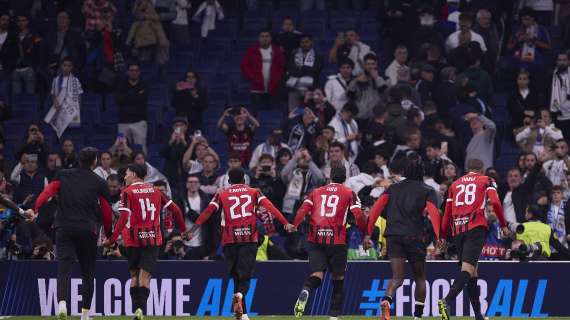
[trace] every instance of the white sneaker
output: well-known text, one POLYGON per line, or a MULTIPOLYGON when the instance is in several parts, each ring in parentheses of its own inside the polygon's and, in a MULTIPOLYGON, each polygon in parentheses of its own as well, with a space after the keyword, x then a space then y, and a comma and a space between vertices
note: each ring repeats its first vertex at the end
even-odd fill
POLYGON ((420 320, 422 319, 418 317, 414 317, 414 320, 420 320))
POLYGON ((338 320, 338 317, 329 317, 329 320, 338 320))
POLYGON ((81 320, 91 320, 91 317, 89 315, 90 310, 86 309, 82 309, 82 311, 81 320))
POLYGON ((241 320, 250 320, 247 314, 243 314, 241 318, 241 320))
POLYGON ((60 301, 58 306, 58 310, 57 319, 60 320, 67 320, 67 310, 66 301, 60 301))

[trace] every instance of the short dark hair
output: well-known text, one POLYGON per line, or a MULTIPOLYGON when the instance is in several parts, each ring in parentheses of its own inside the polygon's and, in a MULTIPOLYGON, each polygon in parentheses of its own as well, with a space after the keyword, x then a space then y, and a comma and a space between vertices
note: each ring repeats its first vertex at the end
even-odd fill
POLYGON ((328 125, 321 130, 323 130, 327 129, 332 131, 335 132, 336 132, 335 128, 332 126, 328 125))
POLYGON ((70 62, 72 65, 73 67, 74 63, 73 61, 70 57, 66 57, 61 60, 61 64, 63 64, 65 62, 70 62))
POLYGON ((331 168, 330 177, 332 182, 335 183, 344 183, 346 179, 346 168, 343 166, 334 166, 332 167, 331 168))
POLYGON ((131 62, 127 63, 126 70, 130 69, 130 67, 135 66, 139 68, 140 70, 140 64, 138 62, 134 61, 129 61, 131 62))
POLYGON ((459 18, 459 22, 473 22, 473 15, 469 12, 464 12, 460 14, 459 18))
POLYGON ((271 31, 269 29, 265 28, 264 28, 260 30, 258 34, 259 35, 261 35, 263 33, 269 33, 271 36, 271 31))
POLYGON ((333 141, 335 142, 330 143, 329 147, 329 151, 332 148, 339 148, 344 151, 345 149, 345 145, 342 143, 337 141, 333 141))
POLYGON ((376 54, 372 53, 370 53, 366 54, 363 58, 363 61, 371 60, 375 60, 373 61, 378 62, 378 58, 377 58, 376 54))
POLYGON ((228 172, 228 176, 230 184, 236 184, 243 183, 245 174, 243 170, 244 169, 238 168, 236 169, 232 169, 228 172))
POLYGON ((147 174, 147 171, 146 166, 144 166, 136 164, 132 163, 134 164, 129 164, 127 167, 128 170, 134 173, 139 178, 144 180, 147 174))
POLYGON ((305 33, 301 35, 300 39, 308 38, 308 39, 312 41, 313 40, 313 36, 310 34, 305 34, 305 33))
POLYGON ((235 160, 236 159, 241 161, 242 159, 241 155, 240 153, 235 151, 232 151, 228 153, 228 160, 233 160, 231 159, 235 160))
POLYGON ((289 16, 285 16, 284 18, 283 16, 282 22, 288 20, 293 21, 291 22, 295 23, 295 19, 294 21, 293 17, 289 16))
POLYGON ((359 112, 358 107, 355 102, 351 101, 349 101, 345 103, 341 110, 342 113, 342 111, 349 112, 354 116, 356 116, 359 112))
POLYGON ((339 68, 343 66, 344 65, 348 65, 352 68, 356 67, 355 66, 354 62, 351 59, 347 58, 343 58, 338 62, 338 66, 339 68))
POLYGON ((389 171, 393 174, 401 174, 404 172, 404 168, 408 161, 406 157, 400 157, 402 158, 394 159, 396 160, 390 162, 389 169, 389 171))
POLYGON ((562 186, 558 185, 554 185, 551 190, 552 192, 554 191, 558 191, 563 192, 564 188, 563 190, 562 186))
POLYGON ((427 143, 426 148, 430 147, 436 149, 441 149, 441 142, 437 140, 432 140, 427 143))
POLYGON ((111 174, 107 177, 106 181, 114 181, 121 182, 120 176, 117 174, 111 174))
POLYGON ((88 169, 93 165, 97 158, 97 156, 99 151, 95 148, 91 147, 87 147, 80 150, 79 155, 79 164, 81 168, 88 169))
POLYGON ((259 161, 260 163, 263 160, 267 159, 273 161, 274 161, 274 159, 272 155, 270 154, 265 153, 260 156, 259 161))
POLYGON ((469 171, 482 172, 483 172, 484 168, 484 164, 480 159, 476 159, 476 158, 474 159, 470 159, 467 164, 467 168, 469 171))
POLYGON ((166 187, 169 185, 163 180, 158 180, 153 183, 153 186, 158 187, 166 187))
POLYGON ((359 34, 359 32, 356 28, 352 27, 349 27, 345 29, 344 32, 347 33, 352 31, 358 34, 359 34))
POLYGON ((406 178, 411 180, 422 181, 425 174, 425 169, 421 157, 415 153, 413 153, 407 157, 407 161, 405 165, 403 174, 406 178))
POLYGON ((557 53, 557 57, 561 55, 565 55, 567 58, 568 56, 569 58, 570 54, 569 52, 565 50, 562 50, 557 53))

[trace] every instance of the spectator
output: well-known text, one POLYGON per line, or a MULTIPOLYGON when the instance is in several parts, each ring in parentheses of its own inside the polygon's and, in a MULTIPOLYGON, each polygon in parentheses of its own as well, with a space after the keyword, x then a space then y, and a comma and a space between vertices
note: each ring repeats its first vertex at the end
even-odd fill
POLYGON ((152 3, 156 12, 158 13, 161 24, 166 34, 169 35, 171 30, 171 23, 177 17, 176 4, 177 0, 153 0, 152 3))
POLYGON ((116 174, 111 174, 105 179, 107 183, 107 187, 109 192, 109 202, 112 207, 114 212, 118 212, 119 201, 121 200, 121 178, 116 174))
POLYGON ((355 76, 359 76, 363 74, 367 68, 365 66, 366 60, 365 58, 370 54, 375 55, 369 46, 360 41, 360 36, 356 30, 352 28, 348 28, 344 33, 339 33, 332 48, 329 53, 330 62, 337 63, 345 59, 349 59, 353 61, 354 65, 353 74, 355 76))
POLYGON ((508 43, 508 48, 514 59, 519 65, 528 67, 529 66, 541 65, 545 63, 544 58, 544 54, 551 49, 550 36, 545 27, 537 24, 534 17, 534 12, 531 8, 525 7, 519 11, 519 19, 521 24, 513 30, 513 34, 508 43))
POLYGON ((398 71, 402 68, 407 68, 408 52, 407 48, 403 45, 398 45, 394 52, 394 59, 387 68, 385 72, 385 76, 388 80, 390 86, 395 86, 399 82, 398 75, 398 71))
POLYGON ((51 125, 56 132, 59 139, 68 126, 76 127, 80 127, 80 117, 81 97, 83 90, 80 82, 73 72, 73 61, 69 58, 64 58, 61 62, 61 68, 60 73, 53 79, 51 87, 51 97, 53 106, 46 116, 44 120, 51 125), (74 117, 67 117, 62 114, 69 114, 74 117))
POLYGON ((282 211, 286 216, 291 218, 294 213, 299 206, 304 195, 309 193, 313 189, 322 185, 325 183, 325 178, 323 174, 312 160, 310 153, 306 149, 302 149, 295 152, 294 156, 289 161, 285 167, 281 170, 281 177, 284 183, 287 187, 285 195, 283 199, 283 206, 282 211))
MULTIPOLYGON (((344 184, 351 189, 358 195, 362 195, 362 198, 370 198, 364 201, 369 201, 373 203, 385 190, 380 186, 384 178, 375 165, 369 163, 364 166, 362 171, 358 175, 348 178, 344 184)), ((390 172, 386 172, 388 173, 385 178, 388 178, 390 172)), ((386 171, 388 170, 386 167, 386 171)))
POLYGON ((487 47, 484 40, 482 36, 472 30, 473 23, 473 19, 470 13, 462 13, 459 17, 459 29, 448 36, 445 45, 448 53, 457 48, 463 45, 471 42, 475 42, 479 43, 480 47, 483 52, 487 52, 487 47))
POLYGON ((259 165, 255 167, 253 176, 251 182, 251 186, 260 190, 278 209, 282 208, 283 199, 285 194, 285 186, 282 181, 276 170, 274 158, 269 154, 263 154, 259 160, 259 165))
POLYGON ((275 37, 274 43, 282 48, 286 60, 284 61, 289 61, 292 55, 292 53, 295 49, 299 48, 301 39, 302 33, 296 29, 294 20, 290 17, 284 17, 282 21, 282 29, 275 37))
POLYGON ((269 155, 276 159, 278 158, 278 154, 281 149, 289 149, 289 146, 286 144, 281 142, 283 134, 282 129, 274 129, 271 134, 267 137, 266 141, 260 144, 256 147, 254 151, 251 159, 249 163, 249 169, 255 172, 255 168, 258 166, 260 159, 262 155, 269 155))
POLYGON ((546 222, 556 234, 558 239, 563 246, 568 247, 568 235, 567 231, 570 227, 568 224, 570 221, 569 213, 570 214, 568 207, 566 209, 566 202, 562 201, 563 195, 563 189, 561 186, 555 185, 552 189, 550 197, 551 199, 550 203, 549 208, 546 215, 546 222))
POLYGON ((203 119, 203 114, 208 107, 208 99, 206 90, 200 85, 198 73, 191 70, 187 70, 184 80, 177 83, 172 95, 172 105, 174 108, 177 116, 184 117, 187 119, 188 125, 191 131, 200 130, 202 129, 203 119))
POLYGON ((190 34, 189 23, 188 19, 192 4, 190 0, 176 0, 176 17, 172 22, 170 36, 171 39, 174 43, 184 47, 188 46, 190 43, 190 34))
POLYGON ((128 145, 127 140, 123 134, 119 133, 116 139, 114 144, 109 149, 113 157, 112 166, 113 169, 118 170, 122 168, 126 168, 126 167, 131 161, 133 151, 128 145))
POLYGON ((188 144, 188 123, 185 117, 176 117, 173 122, 171 135, 168 143, 161 148, 160 153, 162 157, 166 159, 166 162, 164 168, 164 173, 173 189, 176 189, 179 183, 180 178, 183 171, 182 162, 183 156, 188 144))
POLYGON ((335 131, 332 126, 327 126, 322 129, 320 134, 315 141, 315 148, 312 153, 312 155, 317 166, 322 167, 329 161, 328 155, 328 151, 330 144, 334 141, 335 131))
POLYGON ((9 65, 4 60, 6 57, 3 50, 9 35, 10 20, 10 16, 7 11, 0 13, 0 94, 4 97, 8 97, 9 77, 10 75, 6 69, 9 65))
POLYGON ((316 117, 317 117, 320 128, 324 128, 332 119, 336 113, 335 109, 329 102, 321 89, 317 88, 312 91, 307 91, 305 95, 304 101, 304 105, 312 110, 316 117))
POLYGON ((158 181, 162 181, 166 182, 167 186, 167 191, 166 193, 168 197, 172 198, 172 192, 170 186, 166 177, 156 168, 146 161, 144 152, 139 151, 135 151, 132 156, 132 162, 138 165, 145 166, 147 170, 147 174, 144 180, 145 184, 146 183, 152 184, 158 181))
POLYGON ((459 104, 458 98, 459 92, 458 87, 456 83, 456 73, 457 71, 455 67, 446 67, 441 70, 440 75, 441 82, 436 86, 435 91, 433 95, 433 99, 437 106, 437 113, 439 117, 445 118, 449 118, 449 113, 451 109, 459 104))
POLYGON ((379 3, 379 8, 378 12, 380 17, 379 21, 382 21, 381 37, 383 38, 386 51, 385 57, 389 57, 397 45, 402 44, 409 48, 412 46, 413 36, 416 32, 419 23, 418 14, 418 1, 412 0, 391 0, 389 1, 384 1, 379 3))
POLYGON ((276 170, 278 173, 280 177, 281 175, 282 170, 288 163, 290 159, 291 161, 292 155, 291 150, 287 148, 288 149, 283 148, 277 153, 276 170))
POLYGON ((116 175, 117 171, 116 170, 112 168, 112 164, 113 160, 112 157, 112 153, 108 151, 105 151, 100 153, 99 158, 99 164, 94 170, 94 171, 97 175, 103 179, 107 180, 110 175, 116 175))
POLYGON ((246 108, 241 107, 227 108, 218 121, 217 126, 226 134, 228 141, 228 147, 230 152, 238 152, 241 156, 241 162, 244 164, 248 164, 251 158, 253 138, 255 131, 260 125, 258 121, 252 116, 246 108), (225 123, 226 118, 230 117, 231 114, 233 117, 233 123, 229 125, 225 123))
POLYGON ((137 57, 141 61, 151 61, 154 54, 154 60, 159 64, 164 64, 168 60, 169 50, 169 42, 167 38, 161 22, 160 16, 155 9, 151 0, 137 0, 133 7, 133 15, 136 20, 131 26, 129 33, 127 37, 126 44, 132 47, 132 54, 137 57))
POLYGON ((561 131, 554 126, 551 122, 550 113, 548 110, 543 110, 539 116, 539 117, 532 119, 529 124, 524 127, 516 136, 516 140, 523 152, 531 152, 537 155, 541 155, 545 150, 549 150, 559 140, 563 138, 561 131))
POLYGON ((15 203, 21 204, 26 202, 30 205, 32 205, 31 201, 33 197, 39 195, 48 183, 48 181, 44 174, 39 171, 38 164, 38 157, 34 154, 23 154, 21 159, 22 165, 22 170, 15 180, 14 199, 15 203))
POLYGON ((202 19, 201 26, 201 38, 205 41, 208 35, 209 31, 215 30, 216 26, 216 20, 224 20, 224 14, 223 9, 220 4, 217 0, 205 0, 198 8, 194 15, 193 19, 197 20, 202 19))
POLYGON ((49 56, 48 66, 53 76, 60 70, 60 65, 65 58, 69 58, 72 62, 78 75, 82 69, 85 62, 86 53, 85 42, 81 33, 70 28, 70 18, 67 12, 62 11, 58 13, 56 22, 57 24, 57 31, 52 33, 47 33, 46 40, 47 52, 49 56))
POLYGON ((187 174, 191 175, 203 171, 204 168, 203 165, 204 158, 208 155, 214 156, 216 162, 219 163, 219 158, 217 154, 209 145, 207 140, 203 136, 199 135, 194 135, 190 145, 187 149, 183 155, 182 160, 182 164, 183 168, 187 174))
POLYGON ((317 55, 313 47, 313 40, 312 36, 306 34, 301 36, 300 47, 293 51, 288 61, 286 73, 286 80, 285 84, 289 91, 288 100, 289 112, 298 107, 299 107, 301 100, 309 90, 312 87, 317 87, 320 75, 323 65, 323 60, 321 56, 317 55))
POLYGON ((426 151, 425 171, 429 173, 430 176, 434 177, 435 181, 439 183, 443 182, 443 178, 440 173, 443 171, 446 164, 453 163, 447 156, 444 149, 442 152, 442 141, 432 141, 427 144, 425 149, 426 151))
POLYGON ((511 246, 511 239, 501 236, 500 225, 496 215, 491 205, 487 204, 486 209, 487 223, 489 227, 489 232, 487 233, 481 256, 481 260, 507 260, 510 246, 511 246))
POLYGON ((271 33, 266 30, 262 30, 259 35, 257 44, 248 48, 241 64, 241 72, 251 83, 250 87, 251 99, 251 106, 255 116, 260 109, 272 106, 272 102, 277 96, 280 83, 284 72, 285 64, 284 56, 280 47, 272 43, 271 33))
POLYGON ((353 79, 352 72, 354 68, 354 62, 349 59, 345 59, 339 62, 339 72, 337 75, 333 75, 329 76, 324 88, 325 95, 338 113, 342 108, 349 100, 347 93, 348 87, 353 79))
POLYGON ((331 120, 329 124, 334 130, 335 135, 333 139, 345 145, 349 155, 348 158, 351 163, 355 161, 360 151, 359 142, 361 136, 358 125, 354 119, 354 117, 358 112, 357 106, 351 102, 345 103, 345 105, 339 114, 338 114, 331 120))
POLYGON ((61 156, 62 164, 63 169, 68 169, 77 168, 79 165, 73 141, 69 139, 65 139, 62 144, 61 156))
POLYGON ((330 181, 330 173, 332 167, 344 167, 346 170, 346 177, 348 178, 356 176, 360 173, 359 169, 353 162, 347 161, 346 156, 346 150, 345 145, 337 141, 331 143, 328 150, 329 161, 322 169, 325 177, 327 181, 330 181))
POLYGON ((476 23, 473 27, 473 31, 477 33, 482 36, 487 47, 487 62, 489 65, 488 71, 492 73, 495 69, 495 64, 497 60, 499 51, 500 39, 499 34, 497 28, 492 19, 492 15, 490 11, 486 9, 481 9, 477 11, 476 18, 477 19, 476 23))
MULTIPOLYGON (((180 207, 183 208, 187 228, 193 227, 200 214, 208 205, 211 197, 200 190, 200 182, 198 177, 191 175, 186 179, 186 184, 184 190, 185 192, 181 194, 177 201, 180 207)), ((184 244, 186 248, 186 259, 195 260, 200 260, 213 254, 217 248, 217 236, 220 232, 216 230, 219 225, 219 217, 216 225, 209 221, 197 229, 190 240, 185 240, 184 244)))
POLYGON ((117 11, 116 7, 108 0, 85 0, 82 9, 82 13, 85 18, 85 28, 86 32, 97 30, 97 31, 108 30, 112 30, 112 25, 113 19, 117 11))
POLYGON ((10 33, 6 39, 2 49, 2 61, 4 70, 11 73, 12 95, 16 95, 21 93, 34 94, 36 89, 36 73, 42 64, 44 56, 41 50, 43 44, 41 38, 29 29, 29 18, 25 15, 17 15, 17 28, 16 32, 10 33))
POLYGON ((420 79, 416 83, 415 89, 419 92, 421 98, 422 104, 424 104, 429 101, 433 101, 433 94, 435 87, 434 83, 436 70, 431 64, 426 64, 421 68, 420 79))
POLYGON ((48 179, 48 182, 51 182, 57 173, 58 171, 62 169, 62 161, 59 153, 55 152, 53 152, 48 154, 47 161, 46 169, 44 170, 46 178, 48 179))
POLYGON ((356 117, 359 120, 368 119, 372 117, 372 109, 381 101, 383 92, 387 85, 386 81, 379 75, 378 68, 378 58, 373 54, 369 54, 364 57, 364 68, 365 72, 359 75, 355 80, 350 83, 348 90, 348 96, 355 102, 358 107, 359 111, 356 117))
POLYGON ((304 108, 295 110, 289 113, 288 119, 284 123, 286 143, 291 149, 292 153, 302 148, 313 149, 315 141, 318 135, 318 120, 310 108, 304 108))
POLYGON ((48 236, 42 235, 34 239, 32 245, 32 253, 30 258, 36 260, 44 260, 49 261, 55 259, 54 246, 52 241, 48 236))
POLYGON ((562 130, 563 136, 570 137, 570 99, 567 98, 570 96, 570 73, 567 68, 570 64, 569 53, 565 52, 559 52, 557 56, 557 66, 553 72, 550 103, 550 110, 557 115, 557 126, 562 130))
POLYGON ((493 91, 493 86, 492 79, 488 72, 484 70, 480 67, 481 63, 481 57, 477 54, 473 53, 468 55, 468 69, 464 71, 463 75, 467 78, 467 82, 478 94, 484 101, 486 103, 491 103, 492 99, 493 91))
POLYGON ((115 95, 118 111, 118 132, 126 137, 129 143, 134 144, 141 145, 144 153, 146 152, 147 124, 148 93, 145 85, 140 78, 140 66, 134 62, 128 65, 127 78, 118 85, 115 95))
POLYGON ((538 108, 540 104, 539 94, 535 90, 531 90, 529 85, 530 81, 530 73, 523 69, 519 71, 517 78, 517 88, 515 92, 513 92, 509 98, 507 105, 511 116, 511 124, 515 135, 522 129, 523 125, 527 125, 530 123, 524 123, 525 118, 533 118, 537 116, 538 108))
POLYGON ((422 138, 421 131, 416 127, 410 126, 404 129, 402 137, 405 144, 403 145, 397 145, 391 157, 390 162, 398 159, 405 158, 418 153, 421 146, 421 142, 422 138))
POLYGON ((466 150, 465 163, 468 163, 469 159, 479 159, 483 161, 485 170, 489 167, 493 167, 494 153, 494 142, 496 131, 496 126, 494 122, 483 115, 480 115, 476 113, 469 113, 464 116, 465 121, 469 122, 473 135, 467 146, 466 150))
MULTIPOLYGON (((219 189, 228 187, 230 185, 229 178, 228 174, 230 170, 234 169, 243 168, 242 155, 238 152, 233 151, 228 154, 228 171, 223 175, 217 178, 216 184, 219 189)), ((245 184, 250 184, 250 176, 246 172, 245 176, 245 184)))
POLYGON ((203 170, 196 175, 200 180, 200 189, 204 192, 210 195, 214 195, 218 189, 216 182, 218 177, 217 171, 219 167, 219 159, 211 154, 206 154, 202 160, 202 164, 203 170))
POLYGON ((560 139, 555 142, 554 150, 551 150, 543 160, 543 168, 545 172, 546 177, 550 180, 553 185, 565 186, 566 182, 565 176, 565 172, 569 170, 570 166, 570 158, 568 154, 568 145, 566 141, 562 139, 560 139))
POLYGON ((412 50, 413 56, 421 56, 427 46, 431 47, 436 46, 441 52, 444 48, 444 39, 441 33, 436 28, 436 22, 433 8, 429 6, 423 6, 419 11, 419 23, 420 25, 414 35, 412 50))
POLYGON ((185 259, 186 255, 186 249, 182 238, 179 232, 172 232, 166 242, 164 249, 160 254, 160 260, 181 260, 185 259))
POLYGON ((24 144, 17 153, 15 157, 20 158, 22 154, 36 154, 38 158, 38 164, 40 167, 44 167, 46 163, 49 148, 47 144, 44 140, 44 137, 40 129, 39 125, 35 124, 29 124, 24 144))

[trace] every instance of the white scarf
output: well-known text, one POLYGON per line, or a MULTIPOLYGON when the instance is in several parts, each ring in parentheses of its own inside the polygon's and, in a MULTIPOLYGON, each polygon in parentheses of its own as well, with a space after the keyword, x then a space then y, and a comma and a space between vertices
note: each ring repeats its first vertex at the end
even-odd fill
POLYGON ((64 84, 65 77, 63 75, 59 75, 52 81, 52 93, 55 97, 60 108, 56 109, 54 105, 45 116, 44 121, 52 126, 59 139, 69 125, 80 126, 80 96, 83 92, 79 79, 72 75, 68 76, 65 85, 64 84))
POLYGON ((201 29, 201 35, 203 38, 207 37, 209 30, 215 30, 215 26, 216 16, 218 20, 223 20, 224 16, 222 8, 218 1, 216 0, 213 5, 208 4, 205 0, 200 6, 194 16, 194 20, 198 20, 200 15, 204 12, 201 29))
POLYGON ((559 72, 558 67, 553 74, 552 88, 551 101, 550 103, 552 112, 556 112, 560 111, 561 115, 558 116, 558 120, 565 120, 570 119, 570 102, 567 98, 567 95, 570 94, 569 87, 570 89, 570 73, 568 70, 563 73, 559 72))
MULTIPOLYGON (((297 67, 302 67, 304 66, 309 67, 313 67, 315 62, 315 53, 314 49, 309 50, 306 54, 301 48, 297 48, 294 54, 294 62, 297 67)), ((307 89, 313 85, 314 81, 313 77, 307 76, 299 77, 301 78, 290 76, 286 83, 287 86, 291 88, 307 89)))

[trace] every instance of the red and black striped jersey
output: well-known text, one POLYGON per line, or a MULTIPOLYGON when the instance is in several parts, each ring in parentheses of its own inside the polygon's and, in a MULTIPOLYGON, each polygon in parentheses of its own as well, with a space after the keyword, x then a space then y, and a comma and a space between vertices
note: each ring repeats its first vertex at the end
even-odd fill
POLYGON ((314 190, 306 197, 296 215, 293 223, 296 227, 301 223, 306 215, 310 215, 308 238, 308 242, 319 244, 326 244, 331 245, 346 244, 346 228, 348 212, 350 210, 355 216, 359 227, 364 230, 365 221, 362 213, 360 201, 357 195, 350 189, 338 183, 332 183, 314 190))

